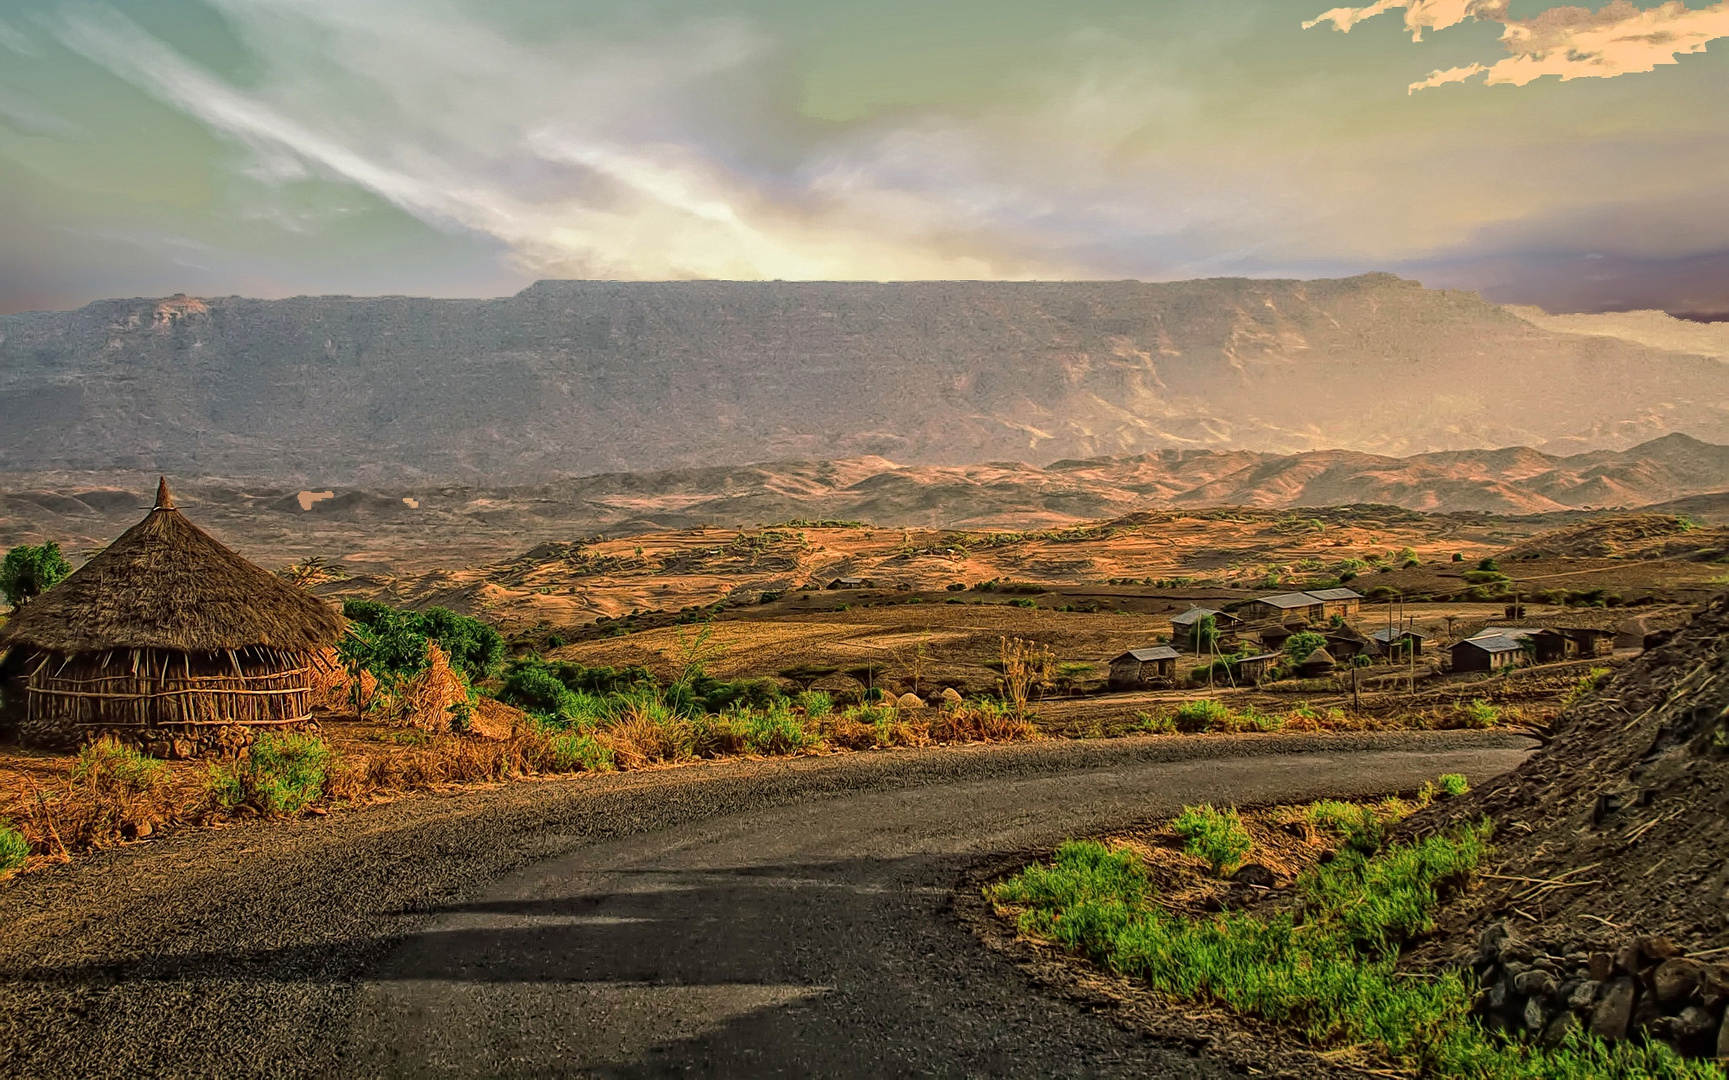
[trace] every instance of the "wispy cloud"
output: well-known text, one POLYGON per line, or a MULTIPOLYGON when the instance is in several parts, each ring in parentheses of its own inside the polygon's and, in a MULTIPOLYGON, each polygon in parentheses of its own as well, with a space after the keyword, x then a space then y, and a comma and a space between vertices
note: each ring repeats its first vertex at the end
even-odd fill
POLYGON ((468 229, 503 242, 523 271, 539 275, 621 277, 978 277, 1072 273, 1070 262, 1031 259, 988 244, 946 245, 943 238, 967 227, 969 216, 952 186, 921 194, 910 209, 906 190, 880 187, 896 137, 830 147, 793 174, 761 175, 709 145, 697 127, 705 85, 761 61, 767 45, 742 25, 715 20, 685 24, 644 48, 572 38, 538 48, 516 42, 441 5, 323 0, 217 0, 236 25, 270 43, 268 54, 283 69, 259 89, 242 90, 207 72, 106 4, 69 8, 57 27, 66 46, 254 151, 254 173, 290 179, 307 169, 361 186, 435 226, 468 229), (295 39, 316 36, 318 48, 295 49, 295 39), (369 123, 332 121, 365 110, 369 123))
POLYGON ((1425 29, 1441 30, 1473 19, 1503 23, 1502 43, 1511 56, 1490 65, 1478 63, 1436 71, 1409 87, 1410 92, 1464 81, 1483 74, 1485 83, 1522 86, 1549 74, 1566 81, 1578 78, 1605 78, 1653 71, 1657 66, 1677 63, 1680 55, 1704 52, 1709 42, 1729 36, 1729 0, 1699 9, 1688 8, 1682 0, 1670 0, 1653 8, 1641 8, 1627 0, 1612 0, 1597 11, 1572 6, 1554 7, 1526 20, 1509 18, 1507 0, 1381 0, 1362 8, 1335 8, 1303 24, 1306 30, 1327 21, 1347 33, 1358 23, 1394 9, 1405 9, 1405 23, 1417 41, 1425 29))

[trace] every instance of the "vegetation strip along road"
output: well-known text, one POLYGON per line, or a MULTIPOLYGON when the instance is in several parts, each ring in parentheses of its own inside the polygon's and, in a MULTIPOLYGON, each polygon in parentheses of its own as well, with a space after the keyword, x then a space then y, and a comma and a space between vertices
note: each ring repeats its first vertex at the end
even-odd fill
POLYGON ((0 895, 0 1072, 21 1076, 162 1073, 221 1075, 607 1072, 625 1076, 687 1068, 722 1074, 968 1072, 1026 1075, 1223 1076, 1225 1066, 1147 1041, 1081 1009, 1037 995, 1013 967, 980 946, 949 909, 951 888, 972 866, 1173 812, 1184 803, 1288 801, 1410 788, 1445 771, 1487 778, 1518 763, 1532 744, 1504 733, 1410 733, 1056 742, 700 765, 676 770, 520 784, 410 800, 288 824, 256 823, 123 848, 14 880, 0 895))

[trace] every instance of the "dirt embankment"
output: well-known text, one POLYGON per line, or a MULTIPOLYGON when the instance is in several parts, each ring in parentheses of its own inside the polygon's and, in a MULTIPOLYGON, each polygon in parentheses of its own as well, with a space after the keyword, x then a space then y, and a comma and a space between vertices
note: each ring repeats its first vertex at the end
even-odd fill
POLYGON ((1418 832, 1489 813, 1496 819, 1499 867, 1451 914, 1440 939, 1424 951, 1432 959, 1474 948, 1483 923, 1504 915, 1523 936, 1608 944, 1640 934, 1667 936, 1691 953, 1729 945, 1729 598, 1721 598, 1702 611, 1693 622, 1562 713, 1552 742, 1515 771, 1483 786, 1470 796, 1413 818, 1406 828, 1418 832))

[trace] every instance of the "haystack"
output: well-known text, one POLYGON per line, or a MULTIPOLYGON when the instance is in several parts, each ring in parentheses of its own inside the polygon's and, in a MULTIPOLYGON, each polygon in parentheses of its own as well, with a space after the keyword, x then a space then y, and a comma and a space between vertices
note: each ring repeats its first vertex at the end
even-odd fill
POLYGON ((150 514, 82 568, 14 615, 0 631, 0 649, 22 663, 24 692, 7 698, 23 697, 18 729, 28 741, 63 746, 108 733, 164 756, 184 756, 246 745, 257 730, 290 728, 310 722, 313 668, 342 632, 342 620, 330 606, 242 558, 182 517, 163 479, 150 514))
POLYGON ((458 709, 470 705, 469 688, 459 674, 450 667, 447 656, 436 642, 427 643, 427 666, 402 686, 396 701, 395 720, 403 725, 429 731, 450 731, 458 709))

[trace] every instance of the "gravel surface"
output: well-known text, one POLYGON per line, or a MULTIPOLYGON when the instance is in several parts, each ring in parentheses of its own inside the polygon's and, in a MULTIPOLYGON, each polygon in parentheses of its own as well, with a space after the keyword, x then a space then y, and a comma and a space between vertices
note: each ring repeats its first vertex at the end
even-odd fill
POLYGON ((7 1075, 650 1074, 1231 1075, 1224 1065, 1141 1037, 1073 1004, 1034 992, 1014 966, 982 947, 951 911, 951 889, 970 867, 1086 833, 1126 827, 1201 798, 1246 804, 1405 789, 1446 770, 1483 778, 1515 766, 1532 744, 1506 733, 1429 732, 1362 735, 1150 738, 856 754, 788 761, 716 763, 659 772, 529 783, 413 799, 301 821, 202 831, 100 854, 0 886, 0 1072, 7 1075))

